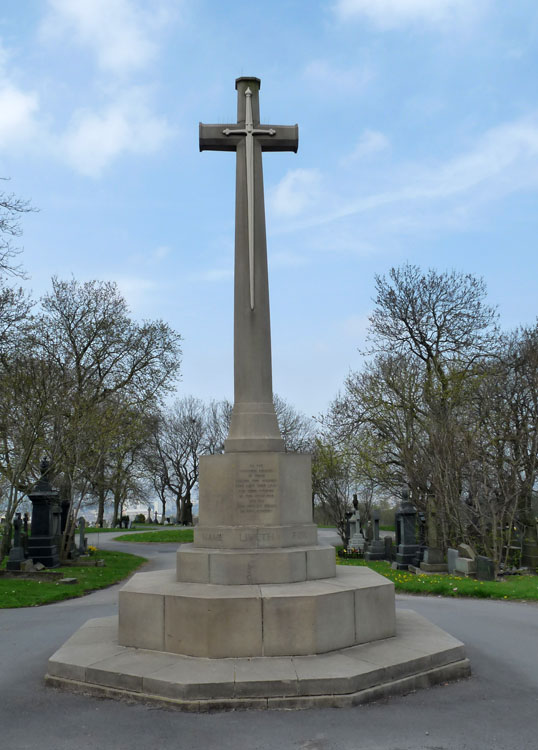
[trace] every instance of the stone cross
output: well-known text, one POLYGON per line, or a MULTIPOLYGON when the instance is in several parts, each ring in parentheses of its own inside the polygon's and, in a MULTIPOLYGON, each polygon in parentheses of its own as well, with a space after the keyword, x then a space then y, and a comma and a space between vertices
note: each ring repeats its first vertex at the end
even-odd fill
POLYGON ((270 322, 262 158, 262 151, 298 151, 298 126, 260 125, 259 97, 260 79, 252 77, 237 78, 238 106, 237 122, 229 124, 199 124, 200 150, 232 151, 236 153, 235 279, 234 286, 234 404, 229 435, 225 443, 225 452, 250 451, 283 451, 284 444, 279 430, 273 403, 270 322))

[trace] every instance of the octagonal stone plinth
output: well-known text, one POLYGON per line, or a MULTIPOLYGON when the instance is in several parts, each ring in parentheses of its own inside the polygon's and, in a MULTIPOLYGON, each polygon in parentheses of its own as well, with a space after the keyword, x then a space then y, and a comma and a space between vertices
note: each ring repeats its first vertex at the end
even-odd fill
POLYGON ((196 658, 163 652, 125 647, 118 643, 117 617, 89 620, 49 659, 46 682, 55 687, 88 695, 154 704, 193 712, 242 708, 271 709, 292 709, 320 707, 348 707, 465 677, 470 674, 470 666, 462 643, 414 612, 399 610, 396 615, 397 631, 395 636, 320 655, 217 659, 196 658))
POLYGON ((172 570, 136 574, 119 593, 119 641, 121 645, 207 658, 246 657, 318 654, 393 636, 395 631, 394 585, 390 581, 367 568, 347 568, 341 567, 334 578, 296 583, 257 585, 224 585, 177 582, 172 570))

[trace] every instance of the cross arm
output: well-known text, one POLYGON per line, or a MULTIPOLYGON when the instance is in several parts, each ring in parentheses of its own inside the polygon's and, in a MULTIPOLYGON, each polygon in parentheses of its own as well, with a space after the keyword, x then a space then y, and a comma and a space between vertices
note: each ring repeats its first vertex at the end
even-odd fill
POLYGON ((208 150, 229 151, 235 151, 239 142, 243 136, 233 134, 226 136, 223 131, 226 129, 232 130, 236 130, 238 127, 237 123, 231 124, 209 124, 199 123, 199 145, 200 151, 208 150))
POLYGON ((275 152, 276 151, 291 151, 296 153, 298 149, 298 125, 289 126, 277 125, 269 125, 261 124, 255 128, 254 133, 258 130, 270 130, 274 131, 274 135, 268 135, 264 134, 256 135, 256 140, 260 142, 263 151, 275 152))

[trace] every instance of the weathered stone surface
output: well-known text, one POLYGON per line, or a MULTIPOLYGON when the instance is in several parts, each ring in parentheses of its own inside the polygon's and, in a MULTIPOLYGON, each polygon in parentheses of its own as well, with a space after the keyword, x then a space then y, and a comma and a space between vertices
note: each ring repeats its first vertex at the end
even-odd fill
POLYGON ((455 570, 456 573, 460 573, 465 576, 470 576, 476 574, 476 561, 473 559, 461 557, 458 557, 456 561, 455 570))
POLYGON ((456 563, 459 556, 458 550, 450 548, 448 548, 447 553, 447 561, 448 573, 453 575, 456 571, 456 563))
POLYGON ((287 583, 333 577, 336 571, 334 547, 326 546, 235 550, 197 548, 192 545, 182 545, 177 552, 177 581, 236 585, 240 584, 287 583))
POLYGON ((192 658, 179 655, 117 646, 114 618, 92 620, 80 629, 49 661, 47 683, 60 688, 118 699, 126 697, 190 711, 230 708, 301 708, 317 706, 348 706, 468 676, 471 670, 465 657, 463 644, 412 611, 399 610, 397 614, 397 636, 388 639, 347 648, 320 655, 225 659, 192 658))
POLYGON ((475 552, 470 545, 463 543, 458 546, 458 553, 460 557, 468 558, 474 560, 476 556, 475 552))
POLYGON ((444 558, 442 550, 438 548, 428 547, 424 551, 423 562, 427 564, 434 565, 439 565, 444 563, 444 558))
POLYGON ((288 584, 226 585, 175 582, 172 570, 135 574, 120 592, 120 618, 119 643, 125 646, 161 650, 192 656, 214 658, 252 656, 311 654, 335 650, 358 643, 394 635, 394 588, 392 583, 370 569, 338 566, 336 577, 288 584))
POLYGON ((495 580, 496 576, 495 571, 495 567, 494 563, 492 559, 484 556, 477 555, 476 560, 476 575, 479 580, 487 580, 491 581, 495 580))
POLYGON ((236 453, 204 456, 200 460, 200 481, 199 494, 200 502, 199 523, 195 530, 194 543, 195 547, 233 548, 244 548, 316 545, 318 529, 312 524, 311 491, 311 459, 309 455, 286 453, 236 453))

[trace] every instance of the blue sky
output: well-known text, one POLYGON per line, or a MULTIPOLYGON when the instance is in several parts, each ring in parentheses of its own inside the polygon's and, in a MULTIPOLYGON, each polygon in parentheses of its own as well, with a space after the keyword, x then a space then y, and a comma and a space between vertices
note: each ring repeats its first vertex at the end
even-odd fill
POLYGON ((262 79, 260 102, 263 122, 299 125, 299 152, 264 155, 275 391, 311 416, 325 409, 350 368, 358 368, 374 291, 374 276, 406 261, 442 270, 451 268, 483 276, 505 328, 535 321, 538 307, 538 5, 535 0, 273 0, 269 3, 204 0, 3 0, 0 18, 0 175, 12 179, 4 188, 31 200, 40 212, 24 217, 24 263, 36 296, 48 290, 51 276, 117 280, 136 318, 164 318, 184 336, 183 374, 178 393, 210 399, 233 396, 232 332, 235 156, 198 150, 198 122, 233 122, 236 111, 235 77, 251 74, 262 79))

